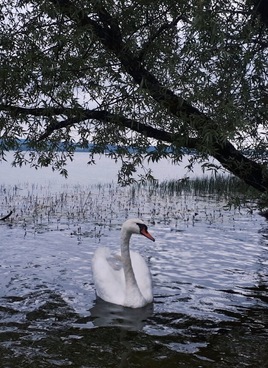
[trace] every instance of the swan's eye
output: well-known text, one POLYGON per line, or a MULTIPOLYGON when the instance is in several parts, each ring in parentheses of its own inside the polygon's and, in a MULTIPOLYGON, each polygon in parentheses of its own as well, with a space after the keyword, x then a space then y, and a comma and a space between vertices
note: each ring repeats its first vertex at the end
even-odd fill
POLYGON ((140 231, 141 233, 142 231, 142 230, 146 232, 148 232, 148 229, 146 225, 144 224, 137 223, 138 227, 139 225, 140 231))
POLYGON ((140 230, 140 234, 153 241, 155 241, 154 237, 148 232, 148 229, 146 225, 144 224, 137 223, 137 226, 138 224, 140 230))

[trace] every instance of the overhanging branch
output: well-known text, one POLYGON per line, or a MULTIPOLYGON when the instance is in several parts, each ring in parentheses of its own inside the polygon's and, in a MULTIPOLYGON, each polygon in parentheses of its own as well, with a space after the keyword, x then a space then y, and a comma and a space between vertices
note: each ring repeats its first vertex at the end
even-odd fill
POLYGON ((112 113, 106 110, 86 109, 81 108, 75 111, 69 108, 56 108, 52 107, 48 108, 26 108, 15 106, 0 105, 0 110, 10 112, 12 112, 13 116, 17 114, 26 116, 49 117, 57 115, 62 116, 70 115, 68 119, 58 120, 54 119, 47 127, 45 131, 38 137, 37 141, 41 141, 50 137, 53 132, 79 124, 87 120, 96 120, 105 124, 112 123, 123 128, 127 128, 140 134, 142 134, 150 138, 172 144, 179 140, 181 142, 185 141, 185 147, 192 149, 196 149, 198 145, 198 139, 194 138, 185 137, 181 134, 177 135, 145 124, 133 119, 128 118, 122 115, 112 113), (70 116, 75 114, 77 112, 77 116, 70 116))
MULTIPOLYGON (((146 137, 173 144, 179 138, 173 134, 164 130, 155 128, 140 122, 134 119, 127 118, 122 115, 116 114, 111 113, 105 110, 84 110, 80 112, 79 116, 66 119, 67 120, 53 122, 53 123, 49 125, 44 133, 40 135, 38 141, 44 140, 50 136, 54 131, 73 126, 86 120, 96 120, 100 122, 105 124, 112 123, 120 127, 124 128, 128 128, 138 133, 146 136, 146 137)), ((197 148, 198 142, 197 138, 191 138, 187 137, 187 143, 184 136, 179 135, 180 141, 185 141, 185 147, 195 149, 193 148, 197 148)))
MULTIPOLYGON (((162 84, 154 74, 144 66, 139 57, 138 49, 135 51, 123 38, 116 18, 111 16, 103 7, 101 2, 95 2, 94 17, 87 15, 85 9, 80 9, 76 2, 69 0, 50 0, 57 10, 72 21, 84 33, 90 32, 99 42, 106 51, 120 62, 123 70, 144 90, 159 104, 160 108, 164 109, 166 113, 172 115, 182 121, 195 131, 196 136, 195 143, 198 142, 198 146, 213 156, 226 168, 231 172, 259 190, 266 191, 268 187, 268 177, 267 172, 264 166, 247 158, 239 151, 227 139, 223 139, 217 128, 218 122, 213 120, 186 100, 162 84), (210 140, 210 147, 203 135, 207 131, 211 131, 213 135, 210 140)), ((94 119, 104 122, 115 122, 115 117, 100 111, 89 112, 82 111, 81 116, 79 109, 70 110, 66 109, 63 113, 67 119, 60 121, 53 122, 43 136, 51 134, 56 128, 60 129, 65 125, 66 127, 83 121, 87 119, 94 119)), ((167 141, 176 142, 176 136, 167 132, 158 130, 154 128, 138 123, 136 124, 131 120, 117 116, 118 123, 138 132, 157 139, 164 140, 168 137, 167 141)), ((53 114, 60 115, 57 110, 42 111, 53 118, 53 114)), ((35 116, 41 116, 41 110, 36 109, 34 112, 35 116)), ((17 111, 8 110, 12 113, 17 111)), ((20 109, 16 113, 21 113, 20 109)), ((187 142, 191 142, 189 137, 187 142)))
POLYGON ((150 36, 147 41, 143 44, 140 52, 139 53, 139 57, 140 61, 142 61, 147 52, 153 44, 156 39, 161 36, 161 34, 170 29, 174 28, 181 19, 186 20, 186 18, 182 15, 177 16, 174 20, 170 22, 164 23, 152 34, 150 36))
POLYGON ((66 116, 73 114, 73 109, 68 108, 56 107, 50 107, 26 108, 18 106, 4 104, 0 104, 0 111, 10 112, 13 116, 24 115, 24 116, 29 115, 39 117, 45 116, 50 117, 56 115, 68 115, 66 116))
POLYGON ((99 22, 89 17, 83 10, 79 10, 76 4, 69 0, 50 0, 63 14, 73 21, 80 27, 89 28, 102 43, 106 50, 115 55, 121 63, 125 70, 141 88, 149 92, 152 98, 170 113, 177 117, 187 121, 198 130, 198 126, 202 127, 202 124, 216 124, 212 120, 192 105, 159 82, 157 78, 144 67, 140 60, 139 54, 135 55, 129 47, 127 43, 123 41, 119 26, 114 18, 100 5, 95 6, 95 10, 100 20, 99 22), (197 124, 194 123, 198 120, 197 124))
POLYGON ((210 130, 215 132, 208 152, 215 157, 224 167, 246 182, 262 192, 266 191, 268 187, 268 176, 262 165, 247 158, 240 152, 227 140, 222 140, 222 137, 218 136, 217 123, 211 119, 181 97, 177 95, 172 91, 161 84, 156 77, 141 64, 138 53, 135 55, 128 45, 124 42, 120 33, 120 27, 108 12, 100 5, 96 10, 96 14, 99 18, 99 22, 87 16, 83 10, 79 10, 73 2, 69 0, 50 0, 59 11, 66 16, 74 21, 79 27, 88 27, 95 35, 99 40, 107 51, 111 53, 118 59, 125 70, 141 88, 147 91, 156 102, 169 113, 184 121, 194 128, 198 136, 198 140, 202 143, 202 137, 204 130, 210 130))

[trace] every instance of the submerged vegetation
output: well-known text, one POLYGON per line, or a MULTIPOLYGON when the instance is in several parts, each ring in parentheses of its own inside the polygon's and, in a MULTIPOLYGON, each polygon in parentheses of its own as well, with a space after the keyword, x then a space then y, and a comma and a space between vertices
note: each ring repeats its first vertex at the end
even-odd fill
POLYGON ((193 223, 197 221, 212 223, 223 220, 223 212, 229 218, 232 211, 238 212, 242 210, 251 213, 258 209, 256 192, 234 177, 224 176, 210 177, 157 182, 136 183, 128 187, 121 187, 113 183, 103 185, 67 187, 63 185, 58 192, 47 186, 24 184, 19 186, 0 186, 0 217, 4 217, 8 213, 13 211, 12 216, 5 221, 11 225, 20 225, 24 227, 26 236, 28 231, 35 232, 68 230, 73 235, 79 236, 100 237, 105 229, 120 225, 124 219, 133 216, 142 217, 152 224, 157 223, 168 225, 176 229, 182 223, 193 223))
POLYGON ((254 189, 238 178, 233 176, 219 175, 214 176, 206 177, 199 177, 192 179, 187 178, 180 180, 174 180, 166 181, 159 183, 159 187, 171 194, 174 193, 188 193, 193 195, 204 196, 202 195, 218 196, 228 200, 234 199, 234 198, 246 200, 246 198, 251 199, 255 199, 260 196, 259 192, 254 189))

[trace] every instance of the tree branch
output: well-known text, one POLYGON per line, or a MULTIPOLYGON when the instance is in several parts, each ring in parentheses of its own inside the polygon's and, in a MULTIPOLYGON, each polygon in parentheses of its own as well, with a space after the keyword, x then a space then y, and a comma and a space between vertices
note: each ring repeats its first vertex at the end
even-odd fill
POLYGON ((154 41, 164 32, 174 27, 179 21, 183 19, 183 20, 187 19, 182 15, 177 16, 172 22, 167 22, 161 25, 157 31, 152 34, 149 38, 144 44, 141 50, 140 50, 138 58, 141 62, 143 60, 145 55, 154 41))
POLYGON ((264 175, 264 169, 262 165, 247 158, 240 152, 227 140, 223 141, 218 135, 217 127, 217 123, 169 89, 162 85, 153 74, 148 71, 141 63, 139 57, 134 55, 126 43, 124 43, 121 36, 117 40, 119 25, 114 26, 117 20, 113 19, 113 27, 111 27, 111 16, 109 16, 98 13, 102 23, 107 25, 103 27, 95 21, 86 16, 85 12, 74 9, 75 5, 70 0, 50 0, 61 12, 76 22, 78 26, 89 27, 90 29, 101 42, 106 50, 114 54, 121 63, 125 70, 134 80, 138 85, 149 93, 151 97, 170 113, 186 122, 193 128, 194 128, 199 136, 198 141, 202 142, 202 136, 204 129, 213 128, 210 130, 215 132, 211 140, 211 146, 208 152, 213 156, 227 169, 246 182, 262 192, 266 191, 268 187, 268 175, 264 175), (111 32, 106 32, 108 28, 111 32), (114 28, 116 31, 113 35, 114 28))
POLYGON ((68 108, 56 107, 48 107, 40 108, 42 107, 34 108, 26 108, 18 106, 11 105, 5 104, 0 104, 0 111, 4 111, 12 113, 13 116, 19 115, 21 114, 26 116, 27 115, 38 116, 36 117, 46 116, 50 117, 56 115, 69 115, 73 114, 73 109, 68 108))
POLYGON ((97 120, 102 123, 106 124, 111 123, 115 124, 120 127, 128 128, 138 133, 157 140, 166 142, 170 144, 174 144, 175 140, 185 141, 185 147, 192 149, 197 148, 198 143, 198 139, 194 138, 186 138, 181 135, 177 137, 173 134, 164 130, 159 129, 149 126, 138 121, 133 119, 127 118, 122 115, 114 114, 109 112, 105 110, 82 110, 77 117, 73 117, 62 121, 58 121, 54 122, 48 126, 45 132, 39 137, 38 142, 47 138, 55 131, 64 128, 69 127, 82 122, 86 120, 97 120))
MULTIPOLYGON (((171 133, 164 130, 158 129, 120 115, 111 113, 105 110, 93 110, 79 109, 77 116, 73 116, 61 121, 54 120, 47 128, 45 132, 39 136, 37 142, 47 139, 54 131, 73 126, 87 120, 96 120, 104 124, 111 123, 130 129, 151 138, 161 141, 166 142, 179 148, 185 147, 191 149, 199 149, 203 142, 198 138, 185 137, 184 135, 171 133), (181 142, 178 146, 177 142, 181 142)), ((265 173, 265 168, 261 165, 253 161, 246 157, 229 142, 227 141, 220 143, 214 141, 213 148, 213 157, 217 159, 222 165, 225 168, 258 190, 264 192, 268 186, 268 179, 265 173)), ((14 106, 0 106, 3 110, 18 114, 38 116, 50 116, 54 114, 60 115, 67 114, 73 115, 74 111, 68 108, 25 108, 14 106)))
POLYGON ((255 11, 259 13, 261 21, 267 26, 268 26, 268 0, 253 0, 253 2, 255 6, 255 11))
POLYGON ((107 50, 112 53, 118 58, 125 70, 134 80, 140 87, 149 92, 152 98, 171 113, 179 118, 186 119, 194 125, 194 118, 198 118, 198 124, 194 127, 197 129, 201 122, 214 124, 208 117, 175 93, 161 84, 155 76, 143 67, 138 56, 134 55, 127 45, 122 39, 121 32, 119 35, 119 26, 114 18, 112 27, 111 17, 105 9, 101 8, 97 8, 96 10, 103 26, 96 21, 88 17, 84 11, 79 11, 76 5, 69 0, 49 0, 64 14, 82 27, 89 27, 107 50))
POLYGON ((12 215, 13 211, 10 211, 7 215, 1 218, 0 217, 0 221, 4 221, 10 217, 12 215))
MULTIPOLYGON (((172 144, 179 138, 181 141, 185 140, 185 147, 192 149, 197 148, 198 143, 198 139, 194 138, 184 137, 180 133, 176 138, 176 135, 166 131, 149 126, 133 119, 127 118, 122 115, 110 113, 108 110, 82 109, 76 110, 77 116, 73 116, 61 121, 55 119, 37 139, 38 142, 49 138, 53 132, 64 128, 71 127, 86 120, 96 120, 104 124, 113 123, 122 127, 128 128, 138 133, 154 139, 172 144)), ((0 105, 0 110, 12 112, 13 114, 24 115, 40 116, 67 115, 74 115, 74 111, 69 108, 26 108, 15 106, 0 105)))

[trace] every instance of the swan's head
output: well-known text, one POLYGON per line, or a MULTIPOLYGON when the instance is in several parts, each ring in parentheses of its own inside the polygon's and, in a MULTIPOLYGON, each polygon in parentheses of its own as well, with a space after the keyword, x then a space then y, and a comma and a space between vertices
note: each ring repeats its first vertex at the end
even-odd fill
POLYGON ((148 232, 148 229, 146 224, 141 220, 137 218, 133 218, 135 219, 129 219, 123 223, 122 228, 122 230, 124 230, 132 234, 140 234, 144 236, 153 241, 155 241, 154 237, 148 232))

